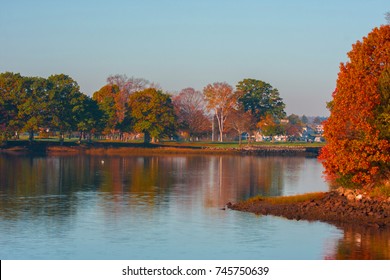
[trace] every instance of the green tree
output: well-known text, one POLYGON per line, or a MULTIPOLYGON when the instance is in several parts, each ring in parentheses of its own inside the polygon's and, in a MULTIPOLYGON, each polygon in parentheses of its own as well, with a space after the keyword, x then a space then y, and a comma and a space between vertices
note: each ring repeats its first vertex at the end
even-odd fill
POLYGON ((147 88, 160 88, 157 84, 151 82, 143 78, 127 77, 126 75, 122 75, 116 74, 117 75, 112 75, 107 78, 107 84, 113 86, 117 87, 115 90, 114 97, 116 120, 117 122, 115 127, 119 132, 122 137, 122 132, 129 130, 130 121, 129 116, 129 110, 128 106, 129 98, 132 94, 136 92, 141 91, 147 88))
POLYGON ((50 76, 47 80, 48 94, 49 98, 50 118, 50 125, 53 130, 58 130, 60 134, 60 141, 63 142, 65 133, 77 130, 77 121, 75 118, 78 114, 77 110, 81 109, 85 98, 85 94, 81 93, 77 82, 67 75, 60 74, 50 76))
POLYGON ((238 100, 245 110, 246 111, 250 111, 257 121, 260 121, 260 119, 268 114, 272 115, 276 119, 283 119, 286 115, 285 110, 284 112, 285 105, 276 88, 274 88, 269 84, 263 81, 254 79, 244 79, 238 83, 236 87, 241 93, 239 100, 238 100))
POLYGON ((47 93, 47 80, 43 78, 37 77, 28 77, 23 79, 23 91, 21 94, 21 102, 18 106, 18 114, 17 118, 20 126, 21 126, 23 131, 29 132, 29 137, 30 143, 34 138, 34 133, 38 132, 40 129, 44 129, 50 126, 50 107, 49 96, 47 93))
POLYGON ((146 144, 151 141, 153 142, 165 136, 173 136, 176 124, 174 110, 170 95, 164 93, 160 90, 157 90, 153 88, 149 88, 142 91, 132 94, 129 98, 130 115, 133 123, 133 129, 138 132, 144 133, 144 140, 146 144))
POLYGON ((18 119, 17 120, 18 112, 18 106, 22 103, 21 96, 23 89, 23 82, 24 78, 19 74, 15 74, 10 72, 0 73, 0 131, 1 129, 0 141, 9 139, 13 135, 19 130, 18 119))
POLYGON ((104 114, 100 109, 96 101, 89 97, 83 94, 80 97, 77 103, 72 107, 73 117, 73 121, 76 126, 75 130, 79 131, 79 141, 88 134, 89 139, 91 138, 91 134, 94 134, 102 131, 104 128, 103 118, 104 114))
POLYGON ((307 123, 308 125, 309 121, 306 115, 303 115, 301 119, 301 122, 306 125, 307 123))

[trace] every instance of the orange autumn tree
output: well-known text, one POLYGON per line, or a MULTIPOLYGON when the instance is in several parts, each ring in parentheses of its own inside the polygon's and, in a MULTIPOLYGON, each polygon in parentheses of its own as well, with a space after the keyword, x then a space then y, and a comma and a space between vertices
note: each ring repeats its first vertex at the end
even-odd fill
POLYGON ((219 141, 223 143, 223 134, 225 131, 225 123, 230 112, 232 108, 236 107, 239 96, 239 92, 234 91, 232 86, 225 82, 215 82, 215 83, 207 85, 203 90, 205 100, 207 101, 206 107, 210 112, 214 113, 217 120, 219 132, 219 141))
POLYGON ((333 94, 333 100, 327 105, 331 113, 329 118, 325 123, 324 129, 327 142, 326 146, 322 149, 320 157, 323 161, 325 172, 331 179, 342 185, 349 187, 372 187, 390 180, 390 158, 389 151, 390 145, 389 132, 389 125, 383 124, 383 118, 388 113, 389 99, 389 86, 385 84, 387 74, 390 69, 390 25, 384 25, 379 28, 375 28, 362 40, 353 45, 352 49, 348 54, 350 61, 340 65, 336 89, 333 94))

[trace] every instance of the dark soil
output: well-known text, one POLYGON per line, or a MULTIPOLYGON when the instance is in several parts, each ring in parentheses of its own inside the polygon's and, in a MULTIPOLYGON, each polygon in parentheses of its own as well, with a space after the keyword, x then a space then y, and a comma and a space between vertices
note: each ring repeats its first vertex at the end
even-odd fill
POLYGON ((275 204, 266 201, 266 199, 250 200, 234 204, 228 203, 228 208, 241 211, 250 212, 262 215, 270 215, 281 216, 290 219, 298 220, 319 221, 327 222, 339 226, 355 225, 358 226, 381 228, 390 228, 390 201, 382 199, 380 200, 367 197, 360 194, 357 195, 351 191, 347 192, 341 192, 338 190, 325 193, 321 197, 307 201, 292 203, 279 203, 275 204))

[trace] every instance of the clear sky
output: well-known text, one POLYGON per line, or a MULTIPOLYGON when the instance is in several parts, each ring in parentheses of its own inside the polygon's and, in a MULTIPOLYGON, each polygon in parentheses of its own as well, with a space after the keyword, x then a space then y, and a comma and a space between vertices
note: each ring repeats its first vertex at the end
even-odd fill
POLYGON ((64 73, 76 80, 85 94, 91 95, 105 84, 108 75, 117 74, 144 78, 157 83, 167 92, 176 92, 186 87, 193 87, 201 91, 208 83, 225 81, 232 85, 245 78, 259 79, 269 83, 278 90, 286 105, 286 113, 327 116, 326 102, 330 100, 336 81, 340 62, 345 62, 353 44, 369 33, 373 28, 386 23, 384 14, 390 10, 389 0, 221 0, 103 0, 0 0, 0 72, 10 71, 20 73, 25 76, 36 76, 47 77, 52 74, 64 73))

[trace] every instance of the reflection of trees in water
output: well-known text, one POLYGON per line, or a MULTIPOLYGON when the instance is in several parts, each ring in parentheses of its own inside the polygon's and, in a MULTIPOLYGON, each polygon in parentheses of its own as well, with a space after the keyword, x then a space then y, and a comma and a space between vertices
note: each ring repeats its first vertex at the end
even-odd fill
MULTIPOLYGON (((304 175, 306 168, 305 163, 308 159, 304 157, 296 156, 298 157, 287 157, 283 158, 284 172, 289 181, 290 185, 294 185, 298 183, 300 179, 300 176, 304 176, 304 175)), ((322 169, 322 166, 319 167, 322 169)))
MULTIPOLYGON (((5 220, 14 220, 22 218, 47 225, 47 229, 60 228, 66 232, 75 214, 90 201, 88 197, 93 196, 99 204, 98 210, 111 220, 117 213, 119 217, 128 216, 132 213, 133 207, 152 214, 162 203, 174 205, 176 211, 190 211, 194 207, 221 207, 229 201, 236 201, 257 195, 276 196, 282 194, 287 180, 291 183, 299 184, 300 176, 305 176, 302 170, 306 168, 305 158, 236 156, 168 156, 87 156, 83 155, 54 157, 9 156, 0 155, 0 217, 5 220)), ((338 241, 326 258, 341 259, 390 259, 390 231, 381 231, 370 229, 345 228, 344 238, 338 241)))
POLYGON ((0 190, 7 194, 22 195, 66 194, 72 191, 76 191, 81 189, 85 186, 93 186, 95 183, 93 175, 94 173, 94 168, 89 157, 81 156, 57 157, 25 157, 21 156, 6 158, 2 156, 0 159, 0 190))
POLYGON ((207 180, 204 184, 208 186, 208 191, 205 197, 206 205, 211 206, 219 206, 223 205, 229 201, 236 201, 246 199, 256 195, 273 196, 277 196, 282 194, 285 183, 286 170, 299 170, 306 158, 270 157, 240 156, 210 156, 207 180))
MULTIPOLYGON (((199 203, 192 200, 201 199, 207 207, 217 207, 222 206, 229 201, 238 201, 258 194, 272 196, 280 195, 283 189, 285 170, 298 169, 304 158, 233 156, 131 156, 124 157, 118 156, 97 156, 76 155, 72 156, 50 156, 46 157, 14 156, 0 156, 0 190, 4 193, 21 196, 48 195, 70 195, 67 199, 77 201, 77 196, 71 195, 75 192, 96 190, 114 194, 131 193, 133 198, 129 203, 144 203, 151 206, 170 199, 170 193, 174 190, 176 196, 189 196, 196 194, 190 199, 185 200, 186 204, 199 203)), ((121 200, 118 196, 114 196, 114 202, 121 200)))
POLYGON ((276 196, 280 195, 283 188, 284 178, 283 176, 285 168, 285 158, 273 158, 265 157, 257 160, 251 164, 255 167, 251 175, 254 179, 254 181, 257 187, 258 194, 269 196, 276 196))
MULTIPOLYGON (((86 186, 93 186, 95 183, 90 175, 94 172, 90 167, 89 157, 80 156, 60 157, 5 156, 1 155, 0 158, 0 192, 6 195, 0 196, 0 215, 6 218, 13 219, 20 216, 29 217, 33 219, 41 217, 66 217, 75 214, 77 209, 78 199, 77 195, 72 194, 76 191, 82 190, 86 186)), ((54 219, 58 222, 64 222, 66 219, 54 219)))
POLYGON ((380 230, 372 228, 366 228, 349 226, 344 228, 344 237, 338 241, 335 251, 333 255, 326 256, 326 258, 334 259, 359 260, 371 260, 369 259, 378 260, 382 259, 386 260, 390 259, 390 230, 380 230))

